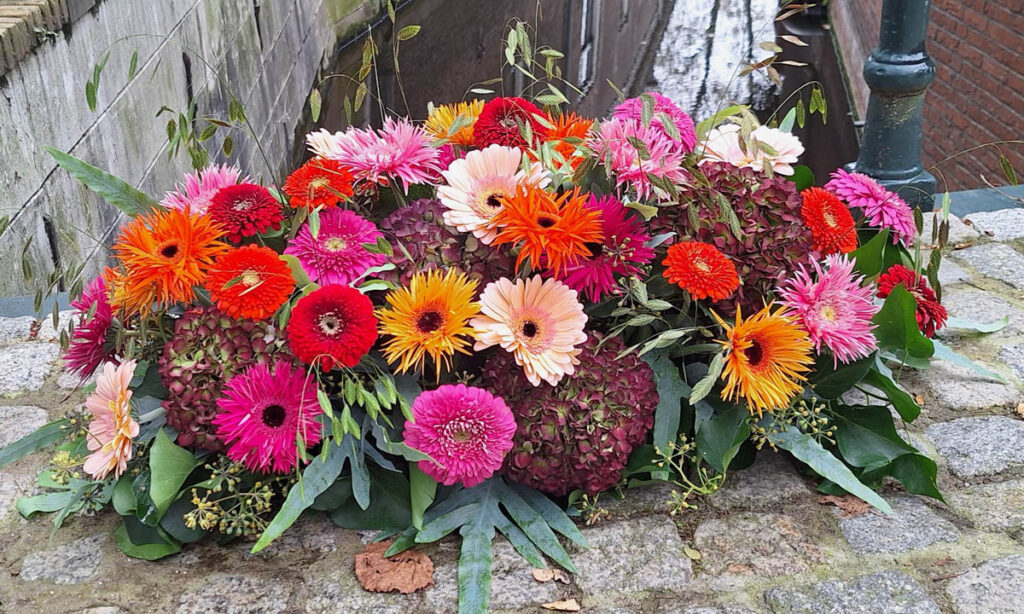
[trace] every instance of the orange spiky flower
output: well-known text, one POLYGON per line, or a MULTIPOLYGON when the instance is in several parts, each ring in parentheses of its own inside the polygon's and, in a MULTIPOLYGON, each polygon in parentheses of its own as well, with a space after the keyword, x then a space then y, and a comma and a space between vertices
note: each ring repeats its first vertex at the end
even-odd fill
POLYGON ((160 210, 136 217, 125 225, 113 249, 122 266, 122 271, 107 274, 111 289, 111 303, 128 315, 139 314, 148 315, 156 301, 165 305, 193 300, 193 287, 201 284, 214 259, 228 250, 229 246, 218 240, 225 230, 206 216, 194 214, 186 210, 160 210))
POLYGON ((576 155, 577 149, 587 137, 594 122, 590 119, 584 118, 574 113, 570 112, 551 118, 554 128, 548 132, 547 141, 554 143, 554 148, 571 167, 575 171, 584 158, 580 155, 576 155), (564 139, 570 139, 569 143, 564 139))
POLYGON ((500 230, 493 244, 498 245, 509 243, 520 247, 516 265, 517 269, 528 257, 532 268, 547 267, 557 275, 564 271, 566 267, 591 254, 588 243, 600 243, 603 239, 600 211, 586 207, 589 196, 580 192, 579 188, 557 195, 547 192, 540 187, 523 187, 513 196, 502 199, 503 209, 493 218, 500 230))
POLYGON ((729 326, 717 314, 713 314, 725 331, 728 340, 718 342, 725 346, 726 356, 722 375, 725 385, 721 395, 724 400, 744 401, 751 412, 757 415, 787 406, 793 397, 803 389, 802 383, 813 362, 811 355, 812 344, 808 334, 784 308, 773 312, 773 305, 767 305, 755 315, 744 321, 738 308, 734 326, 729 326))

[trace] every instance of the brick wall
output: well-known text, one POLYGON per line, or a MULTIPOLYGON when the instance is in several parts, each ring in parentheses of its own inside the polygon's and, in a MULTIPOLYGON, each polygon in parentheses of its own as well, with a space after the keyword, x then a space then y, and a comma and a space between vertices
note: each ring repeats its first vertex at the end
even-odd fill
MULTIPOLYGON (((1024 14, 1020 0, 933 0, 926 46, 936 66, 936 78, 926 96, 923 153, 924 165, 939 165, 933 171, 939 181, 939 190, 958 190, 985 187, 983 177, 995 185, 1007 184, 998 164, 999 151, 1008 157, 1020 176, 1024 177, 1024 144, 1014 144, 983 148, 942 161, 949 157, 986 143, 1003 140, 1024 140, 1024 14)), ((868 92, 861 76, 863 60, 877 42, 881 0, 832 3, 832 20, 851 83, 851 96, 861 116, 866 106, 868 92)))

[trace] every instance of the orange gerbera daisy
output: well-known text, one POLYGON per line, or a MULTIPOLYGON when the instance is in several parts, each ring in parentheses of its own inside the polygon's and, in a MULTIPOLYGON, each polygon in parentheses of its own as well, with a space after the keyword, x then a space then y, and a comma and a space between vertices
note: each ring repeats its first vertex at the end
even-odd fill
POLYGON ((571 112, 552 118, 554 128, 547 134, 547 141, 554 143, 554 148, 563 158, 575 170, 582 161, 584 156, 576 155, 577 149, 587 137, 593 124, 593 120, 581 117, 571 112))
POLYGON ((193 300, 193 286, 201 284, 214 258, 228 250, 228 245, 216 239, 225 233, 223 227, 204 216, 193 214, 186 210, 161 210, 134 218, 125 225, 113 249, 123 267, 119 275, 111 275, 112 304, 128 314, 148 314, 154 302, 169 304, 193 300))
POLYGON ((425 123, 425 129, 438 139, 444 139, 455 145, 474 146, 474 125, 483 108, 484 104, 483 100, 474 100, 470 102, 462 102, 437 106, 430 113, 425 123), (453 130, 455 124, 458 119, 460 126, 453 130))
POLYGON ((730 326, 714 313, 716 318, 726 331, 727 341, 718 341, 725 346, 726 355, 722 378, 726 384, 721 394, 724 400, 745 401, 749 410, 757 415, 787 406, 793 397, 800 393, 805 376, 813 361, 811 356, 812 344, 808 334, 784 308, 774 312, 770 304, 753 316, 744 321, 738 309, 734 326, 730 326))
POLYGON ((288 299, 296 284, 288 265, 270 248, 254 245, 249 245, 230 251, 219 257, 210 271, 205 284, 212 299, 222 311, 237 319, 245 318, 260 319, 268 318, 288 299))
POLYGON ((478 284, 461 272, 451 268, 444 274, 436 269, 428 272, 415 274, 407 287, 390 292, 387 297, 388 306, 379 310, 380 334, 392 336, 383 346, 384 356, 389 363, 401 362, 396 370, 402 374, 413 368, 422 372, 426 355, 434 361, 438 379, 443 365, 448 369, 454 352, 467 354, 474 329, 468 325, 468 320, 479 313, 480 305, 473 300, 478 284))
POLYGON ((291 207, 312 210, 320 206, 327 208, 332 207, 353 196, 353 174, 335 160, 323 158, 313 158, 290 174, 281 188, 288 197, 291 207))
POLYGON ((494 217, 495 225, 501 229, 494 242, 494 246, 509 243, 520 246, 517 262, 517 269, 527 257, 534 270, 544 265, 558 275, 568 266, 574 264, 581 258, 592 255, 587 243, 601 243, 603 239, 600 211, 586 207, 589 195, 580 193, 579 187, 559 196, 537 187, 521 187, 514 196, 502 198, 503 209, 494 217))
POLYGON ((739 279, 734 263, 712 245, 695 241, 684 241, 670 246, 663 264, 667 267, 663 273, 664 277, 689 292, 694 299, 710 298, 715 301, 724 299, 731 295, 739 286, 739 279))
POLYGON ((803 199, 801 215, 805 223, 811 230, 814 248, 824 255, 853 252, 857 247, 857 237, 854 220, 847 206, 833 193, 819 187, 812 187, 800 192, 803 199))

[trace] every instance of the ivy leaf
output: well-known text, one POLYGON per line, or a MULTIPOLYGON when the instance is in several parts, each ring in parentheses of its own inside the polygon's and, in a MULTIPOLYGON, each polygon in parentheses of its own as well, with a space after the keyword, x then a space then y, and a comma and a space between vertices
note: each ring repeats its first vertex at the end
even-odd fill
POLYGON ((935 347, 932 340, 922 334, 918 327, 916 319, 916 299, 900 284, 893 288, 879 312, 871 320, 877 327, 874 332, 880 348, 903 352, 914 358, 927 359, 935 353, 935 347))
POLYGON ((809 382, 816 394, 826 399, 837 399, 862 380, 874 364, 875 360, 874 355, 846 364, 835 365, 833 357, 821 353, 817 358, 813 373, 809 378, 809 382))
POLYGON ((165 430, 161 429, 157 434, 149 455, 149 463, 151 478, 150 496, 157 511, 158 517, 162 516, 169 506, 178 496, 182 485, 194 468, 201 462, 191 452, 172 443, 165 430))
POLYGON ((867 384, 885 393, 892 405, 903 420, 911 422, 919 416, 921 410, 910 394, 903 390, 892 378, 892 371, 882 363, 881 358, 876 358, 875 368, 867 373, 863 381, 867 384))

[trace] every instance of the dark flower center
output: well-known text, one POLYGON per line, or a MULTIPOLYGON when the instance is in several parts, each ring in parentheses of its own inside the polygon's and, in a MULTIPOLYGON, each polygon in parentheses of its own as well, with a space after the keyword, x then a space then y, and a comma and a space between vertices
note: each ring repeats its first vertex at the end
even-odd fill
POLYGON ((262 421, 267 427, 274 428, 278 428, 284 423, 286 416, 286 411, 281 405, 269 405, 263 409, 261 416, 262 421))
POLYGON ((420 332, 425 333, 432 332, 440 328, 443 320, 440 314, 435 311, 429 311, 421 314, 417 320, 417 328, 420 332))
POLYGON ((529 338, 532 338, 538 334, 538 328, 535 322, 530 321, 526 321, 522 326, 522 334, 529 338))
POLYGON ((502 205, 499 198, 503 196, 502 194, 493 194, 488 196, 486 200, 486 204, 490 207, 495 208, 500 208, 502 205))
POLYGON ((748 348, 743 351, 748 361, 751 366, 757 366, 763 358, 764 352, 763 346, 757 341, 753 340, 748 348))
POLYGON ((595 258, 599 256, 603 253, 604 246, 603 243, 595 242, 590 242, 583 244, 590 252, 592 258, 595 258))
POLYGON ((178 253, 179 249, 178 245, 174 243, 169 244, 165 245, 159 250, 160 255, 165 258, 169 259, 173 259, 178 253))
POLYGON ((318 323, 322 333, 328 336, 335 336, 341 333, 343 327, 341 319, 332 311, 321 316, 318 323))
POLYGON ((553 218, 545 216, 538 217, 537 224, 542 228, 551 228, 556 224, 556 220, 553 218))

